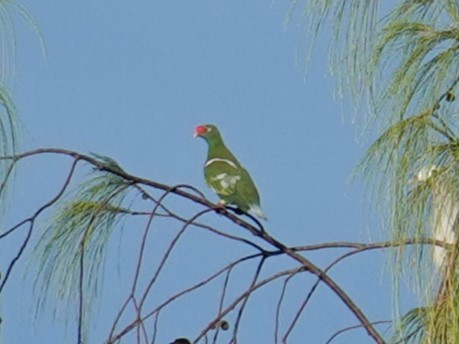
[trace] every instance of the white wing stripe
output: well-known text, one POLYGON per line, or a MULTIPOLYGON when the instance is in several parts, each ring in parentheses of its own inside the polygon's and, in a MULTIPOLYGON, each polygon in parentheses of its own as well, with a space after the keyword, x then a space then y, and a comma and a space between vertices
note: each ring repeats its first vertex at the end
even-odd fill
POLYGON ((222 162, 226 163, 232 167, 236 169, 238 169, 237 168, 236 164, 232 161, 227 159, 217 158, 212 158, 205 163, 205 167, 206 167, 215 162, 222 162))

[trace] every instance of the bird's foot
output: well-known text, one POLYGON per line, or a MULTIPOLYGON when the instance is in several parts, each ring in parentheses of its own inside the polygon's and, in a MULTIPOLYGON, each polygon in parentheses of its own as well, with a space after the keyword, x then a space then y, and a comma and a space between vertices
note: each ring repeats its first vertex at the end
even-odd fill
POLYGON ((222 210, 224 210, 226 206, 226 203, 222 200, 218 200, 220 201, 216 204, 215 209, 215 211, 220 214, 222 213, 222 210))

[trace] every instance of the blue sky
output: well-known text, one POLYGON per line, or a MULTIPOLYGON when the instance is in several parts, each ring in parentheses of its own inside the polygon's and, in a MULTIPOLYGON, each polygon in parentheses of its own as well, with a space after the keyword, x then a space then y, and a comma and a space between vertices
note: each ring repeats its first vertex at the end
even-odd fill
MULTIPOLYGON (((83 153, 94 152, 113 157, 130 173, 168 184, 190 184, 201 190, 213 201, 218 200, 205 185, 202 172, 206 151, 205 143, 192 137, 195 125, 210 123, 218 125, 227 144, 250 172, 258 185, 264 210, 269 219, 265 229, 288 245, 302 245, 326 242, 367 240, 369 231, 374 239, 380 237, 380 230, 373 223, 369 229, 362 216, 363 206, 361 184, 349 184, 349 178, 363 151, 350 109, 334 97, 336 82, 330 75, 327 61, 328 41, 319 39, 306 76, 304 67, 306 34, 299 20, 284 25, 288 6, 279 2, 248 1, 137 1, 133 4, 125 1, 22 1, 34 16, 46 41, 47 57, 43 56, 37 36, 19 19, 17 27, 17 76, 13 93, 23 125, 22 148, 55 147, 74 149, 83 153)), ((383 273, 386 258, 380 251, 353 257, 339 266, 330 274, 373 321, 391 318, 390 276, 383 273)), ((64 338, 63 317, 53 321, 48 312, 33 327, 30 314, 32 306, 31 281, 22 282, 22 262, 3 297, 2 314, 2 336, 6 342, 62 343, 62 337, 73 343, 75 327, 70 326, 64 338)), ((167 280, 158 295, 200 277, 232 258, 250 251, 245 247, 236 247, 208 235, 188 233, 186 243, 174 258, 167 280)), ((356 324, 357 320, 327 288, 320 286, 291 339, 291 343, 323 343, 339 328, 356 324)), ((126 287, 119 277, 120 271, 128 270, 130 261, 115 262, 122 254, 137 249, 129 232, 133 226, 116 232, 108 257, 105 287, 88 343, 102 342, 117 304, 123 298, 126 287)), ((36 207, 65 175, 62 161, 36 159, 19 170, 14 211, 7 219, 13 223, 36 207)), ((157 343, 167 343, 180 336, 195 337, 200 329, 197 324, 207 319, 206 305, 211 301, 203 293, 165 313, 157 343)), ((241 330, 241 343, 267 343, 272 341, 272 311, 280 290, 278 284, 258 294, 248 306, 247 323, 241 330)), ((310 275, 296 280, 286 307, 287 319, 314 281, 310 275)), ((356 330, 340 337, 333 343, 369 343, 364 331, 356 330)), ((341 251, 306 254, 316 264, 323 266, 341 251)), ((279 258, 267 270, 272 271, 292 263, 279 258)), ((151 246, 152 253, 167 241, 160 236, 151 246)), ((221 227, 230 231, 235 229, 224 222, 221 227)))

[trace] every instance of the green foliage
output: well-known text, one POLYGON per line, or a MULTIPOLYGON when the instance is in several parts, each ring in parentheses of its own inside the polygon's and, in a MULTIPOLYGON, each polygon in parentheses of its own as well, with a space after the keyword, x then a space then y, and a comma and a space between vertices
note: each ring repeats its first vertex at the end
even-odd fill
POLYGON ((426 337, 425 334, 425 328, 428 322, 427 318, 429 313, 428 309, 424 307, 416 308, 411 310, 401 318, 400 331, 397 335, 392 338, 391 342, 394 343, 404 344, 413 343, 423 343, 426 337))
MULTIPOLYGON (((371 123, 379 123, 374 129, 385 128, 368 150, 358 169, 367 178, 370 196, 384 215, 386 229, 394 241, 430 238, 443 227, 456 225, 459 190, 459 169, 457 112, 458 108, 455 99, 459 77, 459 39, 458 4, 454 1, 403 1, 386 16, 381 25, 369 64, 373 78, 370 96, 374 112, 371 123)), ((410 343, 456 343, 459 336, 459 323, 457 315, 458 282, 456 245, 448 247, 448 258, 443 267, 433 266, 434 257, 434 246, 414 245, 397 250, 394 268, 397 287, 400 278, 412 280, 426 307, 414 309, 401 319, 397 342, 410 343)))
MULTIPOLYGON (((25 7, 12 0, 0 0, 0 143, 0 156, 11 156, 16 153, 18 144, 18 124, 17 111, 9 92, 10 86, 13 83, 16 70, 15 66, 16 58, 16 39, 15 24, 13 18, 14 11, 23 19, 38 35, 44 53, 45 48, 44 42, 38 27, 33 18, 25 7)), ((0 188, 0 202, 4 207, 7 191, 7 187, 12 176, 15 162, 10 160, 0 160, 0 180, 2 181, 0 188)))
MULTIPOLYGON (((17 119, 15 106, 6 89, 0 85, 0 156, 10 156, 15 154, 17 146, 17 136, 16 123, 17 119)), ((4 203, 3 201, 6 194, 5 186, 12 175, 12 171, 15 162, 10 160, 0 160, 0 177, 3 184, 0 190, 0 202, 4 203)))
MULTIPOLYGON (((333 24, 332 66, 338 66, 341 71, 341 85, 360 101, 368 101, 371 110, 365 126, 371 136, 377 136, 356 170, 366 178, 370 201, 382 215, 384 231, 396 242, 407 239, 422 240, 433 236, 432 232, 444 226, 453 226, 458 231, 457 214, 459 205, 459 167, 458 104, 457 99, 459 76, 459 2, 452 0, 407 0, 392 3, 383 17, 379 17, 380 1, 372 1, 306 1, 292 0, 289 20, 302 7, 301 13, 309 22, 309 28, 315 38, 328 22, 333 24)), ((401 277, 411 280, 426 306, 409 312, 400 320, 396 343, 456 343, 459 337, 458 292, 459 279, 457 245, 450 244, 447 248, 447 258, 443 267, 434 266, 434 245, 410 245, 396 250, 394 265, 396 290, 401 277)))
MULTIPOLYGON (((459 29, 446 22, 440 5, 443 1, 429 2, 411 2, 404 2, 388 16, 378 37, 373 56, 370 64, 375 76, 372 88, 372 98, 374 102, 376 113, 386 126, 389 122, 399 120, 411 114, 421 112, 431 108, 437 104, 448 90, 454 91, 457 81, 459 71, 457 58, 459 34, 459 29)), ((442 117, 449 117, 451 113, 443 112, 442 117)))
MULTIPOLYGON (((451 271, 447 271, 446 275, 447 277, 442 283, 435 301, 430 306, 417 308, 410 310, 407 314, 402 317, 399 330, 396 335, 392 338, 391 343, 416 344, 442 343, 449 344, 456 344, 459 337, 459 329, 457 325, 459 322, 459 286, 457 276, 450 276, 451 271)), ((457 274, 456 270, 453 274, 457 274)))
POLYGON ((331 27, 333 38, 330 45, 330 66, 332 73, 336 72, 340 80, 340 93, 345 91, 356 97, 366 92, 369 85, 370 75, 370 70, 367 63, 370 58, 376 32, 378 9, 380 4, 380 0, 303 0, 291 0, 289 13, 287 17, 287 23, 291 21, 295 13, 300 12, 309 31, 307 36, 312 36, 315 40, 326 27, 331 27))
POLYGON ((15 27, 14 14, 18 13, 21 19, 23 19, 38 36, 43 52, 45 52, 45 46, 44 41, 38 26, 32 16, 26 8, 14 0, 0 0, 0 63, 0 85, 8 85, 13 82, 16 71, 16 55, 17 51, 16 42, 16 31, 15 27))
MULTIPOLYGON (((80 295, 84 301, 83 308, 86 312, 92 309, 99 290, 106 247, 112 232, 126 211, 120 207, 129 190, 130 184, 120 177, 111 173, 94 169, 89 179, 81 184, 72 192, 59 202, 54 213, 37 244, 34 250, 33 256, 37 261, 39 266, 35 286, 40 298, 38 310, 42 309, 51 296, 57 299, 56 312, 61 307, 69 309, 78 305, 80 295)), ((122 171, 120 167, 110 158, 97 156, 98 161, 115 170, 122 171)))

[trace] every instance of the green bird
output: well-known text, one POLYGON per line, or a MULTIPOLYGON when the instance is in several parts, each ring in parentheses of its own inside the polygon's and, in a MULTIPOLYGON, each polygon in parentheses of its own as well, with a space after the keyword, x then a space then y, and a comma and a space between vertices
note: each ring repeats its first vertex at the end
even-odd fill
POLYGON ((194 136, 203 138, 208 143, 208 152, 207 159, 204 165, 204 174, 206 182, 209 186, 220 198, 219 205, 231 204, 244 211, 265 220, 267 220, 260 206, 260 198, 256 187, 252 179, 247 171, 225 145, 219 131, 216 126, 208 124, 196 126, 194 136))

